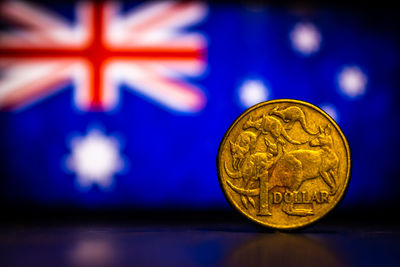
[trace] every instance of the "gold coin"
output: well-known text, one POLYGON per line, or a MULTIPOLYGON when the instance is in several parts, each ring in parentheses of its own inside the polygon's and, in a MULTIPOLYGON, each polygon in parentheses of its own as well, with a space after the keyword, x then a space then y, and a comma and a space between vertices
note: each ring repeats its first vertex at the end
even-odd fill
POLYGON ((305 226, 316 221, 325 215, 335 207, 343 197, 348 187, 351 167, 351 157, 348 143, 343 133, 335 121, 321 109, 309 103, 297 100, 283 99, 264 102, 251 107, 236 119, 227 131, 220 144, 217 157, 217 168, 220 185, 226 198, 231 205, 249 219, 262 225, 279 229, 292 229, 305 226))

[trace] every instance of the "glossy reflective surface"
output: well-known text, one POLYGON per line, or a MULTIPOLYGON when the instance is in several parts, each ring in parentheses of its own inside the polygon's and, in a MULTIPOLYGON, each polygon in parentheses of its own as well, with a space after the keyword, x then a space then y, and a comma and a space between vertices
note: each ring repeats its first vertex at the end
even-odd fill
POLYGON ((151 223, 119 226, 115 224, 105 225, 86 223, 77 223, 53 226, 32 226, 13 225, 3 226, 0 231, 1 262, 6 266, 26 266, 32 264, 36 266, 54 266, 58 264, 78 266, 126 266, 130 265, 143 266, 262 266, 319 266, 367 265, 400 264, 398 253, 399 249, 400 231, 396 224, 364 224, 358 221, 346 222, 323 222, 298 232, 287 233, 267 231, 253 224, 249 224, 243 221, 230 223, 209 221, 202 223, 151 223))

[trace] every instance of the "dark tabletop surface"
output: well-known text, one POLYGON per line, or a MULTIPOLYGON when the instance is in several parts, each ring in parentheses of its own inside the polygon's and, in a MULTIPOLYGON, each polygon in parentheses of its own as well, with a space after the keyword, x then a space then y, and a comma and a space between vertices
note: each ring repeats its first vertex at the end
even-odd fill
POLYGON ((153 218, 129 219, 118 218, 110 220, 102 220, 95 218, 91 220, 74 217, 67 219, 33 221, 29 219, 9 221, 0 227, 1 266, 315 266, 400 266, 400 228, 397 221, 376 219, 368 221, 363 217, 340 215, 330 216, 315 224, 297 231, 281 232, 264 228, 247 221, 239 216, 219 214, 214 221, 212 213, 204 219, 192 218, 183 212, 180 216, 166 213, 153 218))

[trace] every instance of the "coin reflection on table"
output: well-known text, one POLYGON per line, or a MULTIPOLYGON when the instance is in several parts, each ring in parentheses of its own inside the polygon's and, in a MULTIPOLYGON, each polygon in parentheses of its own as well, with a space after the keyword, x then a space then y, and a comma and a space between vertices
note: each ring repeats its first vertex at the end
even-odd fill
POLYGON ((320 109, 309 103, 297 100, 281 99, 261 103, 250 108, 237 118, 227 131, 219 147, 217 159, 218 176, 222 190, 229 203, 249 219, 262 225, 280 229, 292 229, 308 225, 324 216, 336 206, 343 197, 348 187, 351 167, 350 149, 347 140, 336 122, 320 109))
POLYGON ((292 234, 276 233, 278 234, 264 234, 249 241, 236 248, 232 253, 226 255, 223 266, 297 266, 297 267, 314 265, 312 266, 343 266, 344 263, 341 255, 334 248, 327 246, 321 241, 315 238, 292 234))

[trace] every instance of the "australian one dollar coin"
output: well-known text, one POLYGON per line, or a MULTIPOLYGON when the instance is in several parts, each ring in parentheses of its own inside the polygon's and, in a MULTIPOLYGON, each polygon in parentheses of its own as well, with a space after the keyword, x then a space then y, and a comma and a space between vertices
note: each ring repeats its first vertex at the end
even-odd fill
POLYGON ((227 131, 220 144, 217 157, 217 166, 220 185, 226 198, 231 205, 248 218, 262 225, 279 229, 292 229, 302 227, 314 222, 324 216, 336 206, 344 196, 349 183, 351 167, 351 158, 349 146, 345 136, 335 121, 321 109, 309 103, 297 100, 283 99, 264 102, 251 107, 236 119, 227 131))

